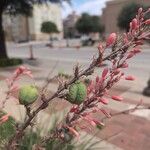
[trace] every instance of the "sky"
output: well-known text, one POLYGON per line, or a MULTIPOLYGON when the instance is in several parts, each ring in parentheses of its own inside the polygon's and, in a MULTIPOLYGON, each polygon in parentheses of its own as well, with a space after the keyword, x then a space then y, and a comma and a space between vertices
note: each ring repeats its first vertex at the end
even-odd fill
POLYGON ((73 11, 76 11, 78 15, 79 14, 83 14, 81 13, 86 12, 92 15, 100 15, 102 12, 102 8, 106 7, 105 6, 105 4, 107 1, 111 1, 109 0, 72 0, 72 6, 71 6, 65 2, 63 2, 63 6, 62 10, 63 18, 64 18, 73 11))

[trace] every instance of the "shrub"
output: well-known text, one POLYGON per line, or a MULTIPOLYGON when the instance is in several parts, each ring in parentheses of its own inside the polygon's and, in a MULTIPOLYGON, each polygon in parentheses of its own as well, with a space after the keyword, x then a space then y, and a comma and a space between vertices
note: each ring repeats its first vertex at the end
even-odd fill
POLYGON ((3 58, 1 59, 0 60, 0 67, 4 67, 15 66, 19 65, 23 63, 21 59, 17 59, 15 58, 7 59, 3 58))

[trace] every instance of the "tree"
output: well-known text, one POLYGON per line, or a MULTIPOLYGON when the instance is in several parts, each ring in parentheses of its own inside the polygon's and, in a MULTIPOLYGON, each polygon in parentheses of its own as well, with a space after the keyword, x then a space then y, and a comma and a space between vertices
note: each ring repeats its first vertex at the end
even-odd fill
POLYGON ((0 0, 0 58, 7 58, 7 55, 5 41, 5 37, 4 33, 3 24, 2 16, 4 13, 8 13, 12 15, 17 14, 30 15, 32 14, 33 5, 38 3, 39 4, 45 3, 49 1, 50 2, 57 3, 61 3, 63 1, 68 1, 69 3, 69 0, 0 0))
POLYGON ((93 27, 92 28, 92 32, 96 33, 95 32, 103 33, 104 31, 104 25, 102 25, 101 20, 99 16, 91 16, 92 20, 93 27))
POLYGON ((139 8, 143 6, 140 4, 135 3, 131 3, 123 7, 118 17, 118 24, 119 28, 124 30, 128 31, 129 27, 129 24, 131 21, 135 16, 136 15, 139 8))
POLYGON ((100 33, 104 31, 104 29, 103 25, 102 25, 99 17, 97 16, 90 16, 89 14, 85 13, 83 13, 81 17, 81 19, 80 17, 76 24, 76 29, 77 27, 78 32, 85 34, 88 34, 92 32, 97 33, 95 32, 100 32, 100 33))
MULTIPOLYGON (((50 38, 52 41, 52 36, 51 38, 52 33, 58 33, 59 32, 57 28, 56 24, 50 21, 45 21, 47 22, 43 22, 41 26, 41 32, 48 34, 50 34, 50 38)), ((52 43, 51 42, 51 44, 52 44, 52 43)))
POLYGON ((41 28, 41 32, 49 34, 55 33, 59 32, 58 31, 56 24, 50 21, 45 21, 47 22, 43 22, 41 28))

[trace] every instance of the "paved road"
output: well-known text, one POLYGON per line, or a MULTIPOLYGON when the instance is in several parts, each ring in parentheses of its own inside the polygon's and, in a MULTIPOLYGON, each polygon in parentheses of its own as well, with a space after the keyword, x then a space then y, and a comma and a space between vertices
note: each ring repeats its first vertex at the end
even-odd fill
MULTIPOLYGON (((51 68, 57 60, 58 61, 59 61, 58 69, 62 69, 67 68, 67 72, 71 72, 74 63, 79 62, 84 66, 87 66, 89 63, 93 55, 95 55, 97 52, 96 48, 90 47, 85 47, 78 50, 79 49, 73 48, 51 48, 45 47, 44 43, 39 45, 34 45, 33 47, 33 51, 34 55, 40 62, 38 67, 42 68, 43 69, 51 68)), ((130 63, 130 67, 129 72, 139 76, 140 77, 147 78, 150 74, 150 68, 149 63, 150 65, 150 49, 149 51, 147 46, 147 48, 142 50, 144 51, 139 55, 131 60, 130 63)), ((18 44, 16 45, 8 45, 8 53, 10 57, 15 57, 28 58, 29 56, 29 47, 27 46, 21 46, 18 44)))

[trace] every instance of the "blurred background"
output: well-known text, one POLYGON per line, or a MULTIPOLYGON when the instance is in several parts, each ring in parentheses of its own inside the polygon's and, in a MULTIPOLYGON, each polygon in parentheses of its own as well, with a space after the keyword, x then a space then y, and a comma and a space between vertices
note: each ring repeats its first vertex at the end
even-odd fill
MULTIPOLYGON (((73 73, 74 66, 79 63, 83 69, 88 66, 92 59, 97 53, 97 46, 100 41, 105 44, 105 40, 108 35, 113 32, 120 34, 128 31, 128 24, 133 19, 137 12, 138 8, 142 7, 145 9, 150 6, 150 0, 72 0, 68 1, 52 0, 49 2, 32 5, 26 1, 20 2, 14 1, 5 3, 1 0, 0 3, 0 93, 3 93, 6 89, 5 79, 10 76, 15 69, 20 65, 24 65, 29 67, 33 73, 36 85, 40 87, 44 84, 43 83, 50 71, 52 76, 59 74, 64 74, 66 79, 70 78, 73 73)), ((150 110, 141 110, 127 115, 122 115, 109 120, 105 128, 98 132, 96 136, 97 138, 102 139, 119 132, 119 134, 108 140, 105 140, 105 144, 103 146, 110 150, 150 150, 150 110)), ((117 112, 134 107, 142 98, 143 102, 143 105, 150 105, 150 41, 147 41, 142 48, 142 53, 131 60, 129 64, 129 69, 125 73, 136 77, 136 81, 132 82, 122 81, 117 84, 110 92, 111 93, 121 95, 124 99, 123 103, 115 102, 110 102, 108 106, 108 111, 117 112)), ((61 105, 53 112, 46 111, 48 114, 61 111, 69 104, 61 102, 61 105)), ((54 80, 49 88, 50 92, 53 92, 57 90, 57 84, 54 80)), ((90 78, 94 78, 96 75, 100 75, 102 69, 98 68, 90 78)), ((23 84, 31 81, 25 78, 19 84, 23 84)), ((10 105, 8 103, 8 107, 11 111, 10 105)), ((58 105, 56 101, 55 105, 58 105)), ((92 134, 89 131, 88 134, 92 134)))

